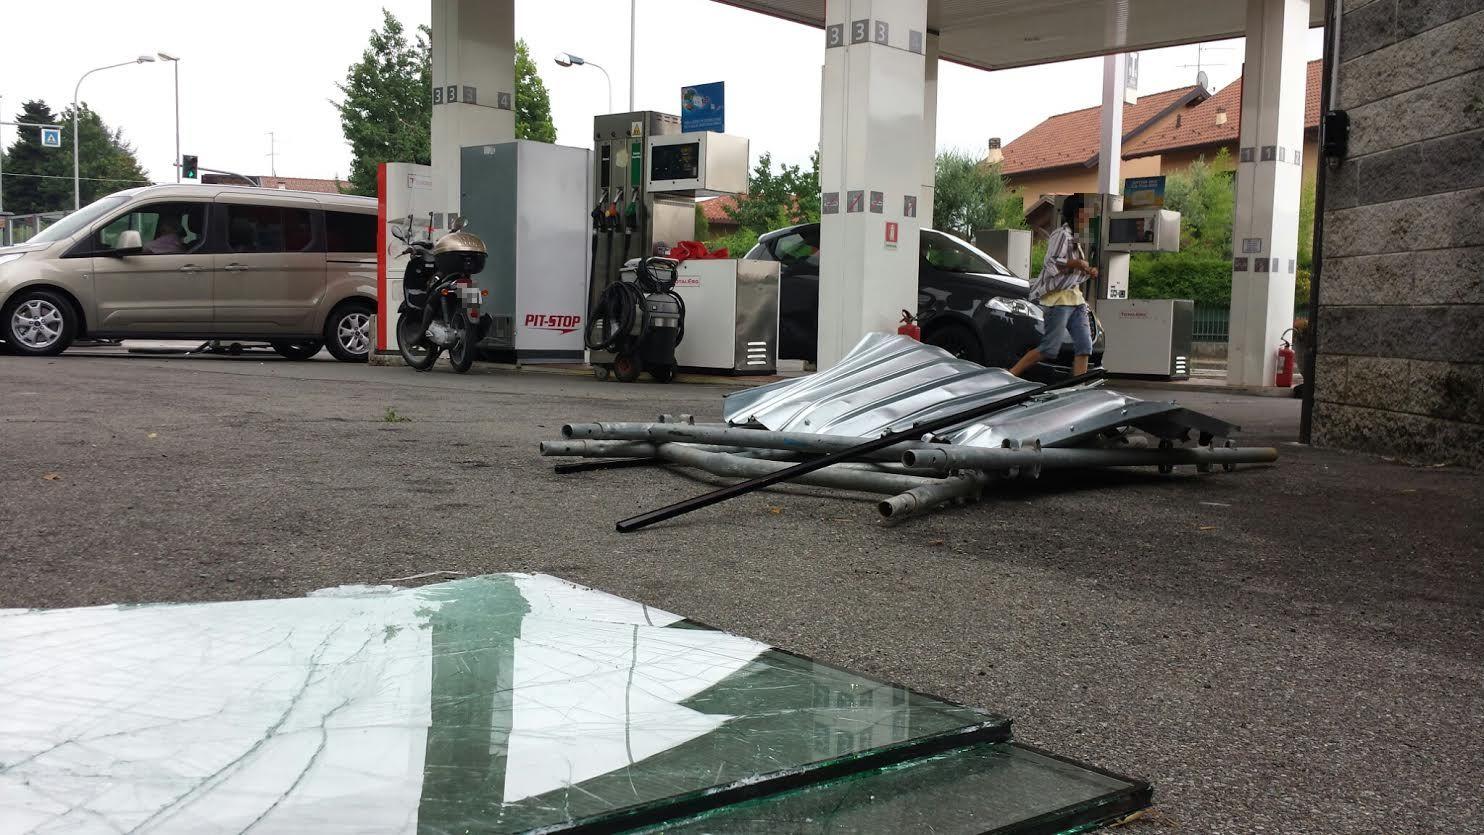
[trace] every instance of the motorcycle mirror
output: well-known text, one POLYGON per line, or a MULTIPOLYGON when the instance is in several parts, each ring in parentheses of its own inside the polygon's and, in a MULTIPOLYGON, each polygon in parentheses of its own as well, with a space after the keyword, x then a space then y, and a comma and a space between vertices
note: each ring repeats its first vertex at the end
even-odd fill
POLYGON ((467 226, 467 218, 461 214, 456 217, 451 225, 450 232, 456 232, 460 231, 467 226))

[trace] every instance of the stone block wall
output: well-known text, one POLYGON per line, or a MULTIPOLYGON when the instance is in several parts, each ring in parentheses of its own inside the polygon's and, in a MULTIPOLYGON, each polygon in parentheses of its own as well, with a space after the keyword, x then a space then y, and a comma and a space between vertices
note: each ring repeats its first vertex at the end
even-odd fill
POLYGON ((1344 0, 1337 85, 1331 105, 1350 114, 1349 157, 1327 173, 1312 436, 1316 444, 1397 455, 1411 459, 1484 466, 1484 0, 1344 0))

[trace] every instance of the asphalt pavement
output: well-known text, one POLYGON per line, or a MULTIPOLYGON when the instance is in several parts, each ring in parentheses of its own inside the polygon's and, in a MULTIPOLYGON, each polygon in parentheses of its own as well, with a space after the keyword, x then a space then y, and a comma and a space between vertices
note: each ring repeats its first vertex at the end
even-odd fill
POLYGON ((578 377, 502 371, 461 375, 260 356, 165 358, 102 351, 42 360, 0 357, 0 608, 278 597, 429 572, 543 571, 667 609, 765 642, 1013 717, 1018 739, 1154 783, 1157 811, 1130 831, 1417 833, 1484 831, 1484 667, 1478 473, 1296 446, 1296 400, 1139 388, 1244 425, 1243 443, 1280 445, 1280 463, 1226 474, 1060 473, 998 489, 983 501, 887 528, 877 524, 872 498, 798 489, 749 496, 626 536, 614 532, 615 520, 699 492, 714 481, 662 471, 628 470, 557 476, 535 448, 568 421, 653 419, 661 411, 717 419, 725 387, 603 383, 578 377))

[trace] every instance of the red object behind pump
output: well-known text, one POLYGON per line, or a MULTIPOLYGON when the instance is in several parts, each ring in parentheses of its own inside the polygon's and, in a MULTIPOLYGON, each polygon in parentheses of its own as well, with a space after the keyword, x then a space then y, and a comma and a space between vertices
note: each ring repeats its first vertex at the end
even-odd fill
POLYGON ((904 308, 901 323, 898 329, 898 334, 910 337, 915 340, 921 341, 921 331, 920 327, 916 322, 916 317, 904 308))
POLYGON ((709 250, 703 242, 690 240, 684 240, 677 243, 669 250, 668 257, 673 258, 679 261, 709 259, 725 259, 730 257, 728 249, 724 248, 713 251, 709 250))
POLYGON ((1275 382, 1276 386, 1285 388, 1293 386, 1296 359, 1296 355, 1288 341, 1282 341, 1277 351, 1276 360, 1276 377, 1275 382))

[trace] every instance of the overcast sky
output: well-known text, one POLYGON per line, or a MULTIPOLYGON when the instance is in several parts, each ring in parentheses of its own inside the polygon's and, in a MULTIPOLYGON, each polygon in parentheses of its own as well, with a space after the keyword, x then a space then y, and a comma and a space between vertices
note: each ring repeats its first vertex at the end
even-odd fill
MULTIPOLYGON (((0 106, 11 121, 24 99, 43 98, 57 110, 70 103, 76 79, 90 68, 162 51, 180 56, 182 152, 199 155, 201 165, 249 174, 269 173, 270 130, 276 135, 278 173, 283 176, 328 177, 347 173, 349 156, 332 102, 350 64, 358 59, 384 5, 410 26, 430 21, 430 0, 213 2, 153 6, 92 0, 6 1, 0 36, 0 106)), ((639 0, 637 108, 677 112, 681 85, 723 80, 727 83, 727 130, 750 138, 754 155, 770 150, 778 160, 804 162, 818 141, 822 34, 813 29, 703 0, 639 0)), ((516 34, 526 39, 551 95, 559 143, 587 147, 593 114, 609 110, 602 74, 589 68, 561 68, 551 61, 556 52, 569 51, 604 65, 612 76, 615 109, 626 109, 628 90, 628 3, 621 0, 516 0, 516 34)), ((1095 105, 1100 97, 1101 59, 989 73, 946 63, 940 67, 938 146, 980 150, 992 135, 1009 141, 1053 113, 1095 105)), ((171 66, 162 62, 109 69, 87 78, 80 95, 133 144, 144 167, 156 181, 173 180, 174 126, 171 66)), ((1148 93, 1193 83, 1196 46, 1147 51, 1141 58, 1141 90, 1148 93)), ((1204 57, 1211 80, 1218 87, 1238 77, 1242 57, 1240 40, 1211 44, 1204 57)), ((1321 35, 1314 29, 1309 36, 1309 58, 1321 56, 1321 35)), ((16 136, 8 126, 0 134, 7 146, 16 136)))

